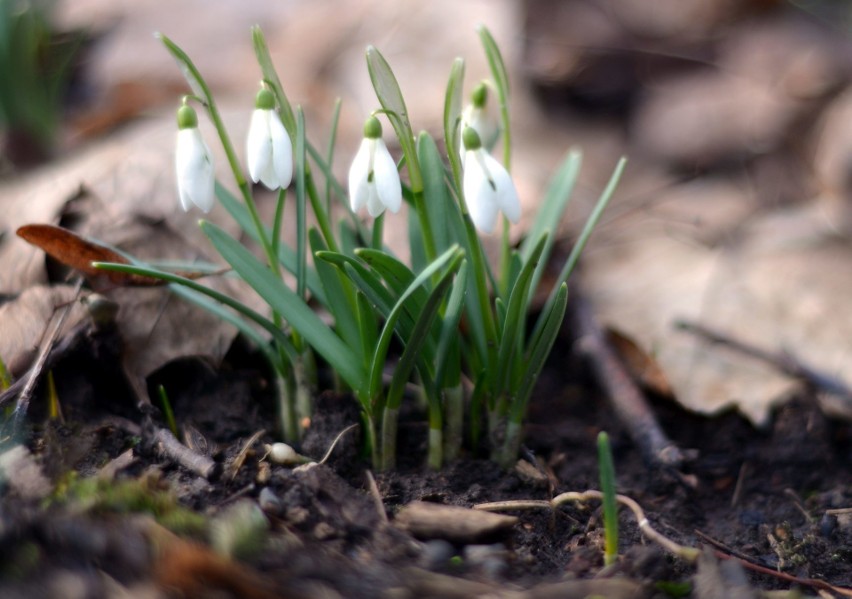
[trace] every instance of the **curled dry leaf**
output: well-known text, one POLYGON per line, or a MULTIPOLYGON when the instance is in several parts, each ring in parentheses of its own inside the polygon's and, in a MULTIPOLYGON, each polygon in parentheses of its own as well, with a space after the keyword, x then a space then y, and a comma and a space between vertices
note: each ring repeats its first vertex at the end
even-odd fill
MULTIPOLYGON (((99 270, 92 265, 96 262, 109 262, 123 264, 131 264, 125 257, 106 246, 61 227, 48 224, 30 224, 18 228, 17 235, 29 243, 43 250, 54 259, 84 274, 92 285, 98 287, 101 282, 107 281, 113 286, 164 286, 164 281, 150 277, 134 274, 99 270)), ((191 279, 199 279, 207 273, 193 272, 177 272, 181 276, 191 279)))

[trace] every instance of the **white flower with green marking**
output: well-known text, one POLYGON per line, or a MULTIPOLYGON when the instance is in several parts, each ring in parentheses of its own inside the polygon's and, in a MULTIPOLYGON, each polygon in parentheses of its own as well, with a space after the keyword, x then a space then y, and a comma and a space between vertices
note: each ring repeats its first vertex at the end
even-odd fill
POLYGON ((185 211, 189 211, 193 203, 205 213, 211 209, 214 203, 214 170, 209 148, 202 138, 198 126, 196 111, 188 105, 183 105, 178 111, 177 119, 179 128, 176 146, 176 168, 178 191, 181 205, 185 211))
POLYGON ((293 164, 293 149, 291 140, 277 113, 274 108, 275 102, 273 94, 268 89, 261 89, 256 96, 255 107, 251 119, 247 142, 247 157, 249 174, 253 182, 261 182, 269 189, 287 188, 292 180, 293 164))
POLYGON ((377 118, 370 116, 364 126, 364 138, 349 170, 349 183, 350 207, 356 212, 366 205, 369 215, 377 218, 386 208, 395 214, 401 208, 402 194, 400 178, 394 161, 381 137, 383 128, 377 118))
POLYGON ((465 148, 463 183, 463 191, 469 214, 478 231, 491 234, 497 222, 498 215, 501 211, 513 224, 520 220, 521 212, 520 202, 513 182, 507 170, 483 148, 478 134, 473 128, 469 127, 463 131, 463 141, 465 148))
MULTIPOLYGON (((495 113, 494 103, 489 101, 489 90, 486 83, 480 82, 471 94, 471 103, 466 106, 462 113, 460 128, 462 132, 468 127, 473 128, 479 136, 481 143, 487 150, 491 150, 496 143, 500 133, 499 120, 495 113)), ((460 139, 460 153, 463 162, 465 151, 464 142, 460 139)))

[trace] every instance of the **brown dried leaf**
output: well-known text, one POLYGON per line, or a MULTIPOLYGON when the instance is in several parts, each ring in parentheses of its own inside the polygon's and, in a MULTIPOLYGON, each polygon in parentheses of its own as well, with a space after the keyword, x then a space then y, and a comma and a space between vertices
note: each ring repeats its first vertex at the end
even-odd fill
POLYGON ((663 370, 655 358, 641 347, 630 336, 610 326, 606 331, 607 340, 618 354, 633 379, 647 389, 662 396, 673 397, 674 392, 663 370))

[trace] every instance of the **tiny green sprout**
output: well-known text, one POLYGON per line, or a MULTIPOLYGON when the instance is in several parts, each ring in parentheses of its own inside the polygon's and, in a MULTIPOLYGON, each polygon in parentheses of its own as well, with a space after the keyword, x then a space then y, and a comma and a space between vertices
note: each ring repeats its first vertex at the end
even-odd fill
POLYGON ((161 405, 166 422, 170 430, 175 437, 179 437, 179 434, 174 414, 169 397, 164 386, 160 385, 158 388, 158 393, 161 405))
POLYGON ((12 383, 12 378, 6 365, 1 356, 0 358, 0 391, 4 391, 10 387, 12 383))
POLYGON ((602 431, 598 436, 597 441, 601 489, 603 494, 604 525, 605 533, 605 566, 614 565, 618 555, 618 507, 615 488, 615 471, 611 449, 607 433, 602 431))

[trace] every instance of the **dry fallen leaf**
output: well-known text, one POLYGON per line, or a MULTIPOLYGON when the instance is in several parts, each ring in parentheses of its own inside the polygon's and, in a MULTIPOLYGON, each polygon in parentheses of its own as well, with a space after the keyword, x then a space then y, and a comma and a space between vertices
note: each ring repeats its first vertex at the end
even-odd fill
POLYGON ((852 251, 837 235, 817 204, 742 218, 736 214, 750 199, 730 188, 685 188, 671 193, 672 215, 685 210, 693 215, 688 225, 671 219, 653 227, 645 217, 622 222, 618 231, 608 231, 607 238, 619 241, 608 245, 599 244, 587 256, 583 278, 600 318, 624 331, 655 355, 683 406, 709 414, 733 405, 756 423, 765 423, 772 406, 788 397, 797 383, 760 362, 674 329, 673 323, 681 318, 729 333, 746 342, 770 350, 789 349, 808 364, 848 380, 852 377, 850 369, 852 326, 843 316, 852 293, 852 278, 839 275, 852 259, 852 251), (701 226, 702 215, 715 213, 713 235, 701 226), (727 220, 718 216, 727 212, 727 220))

